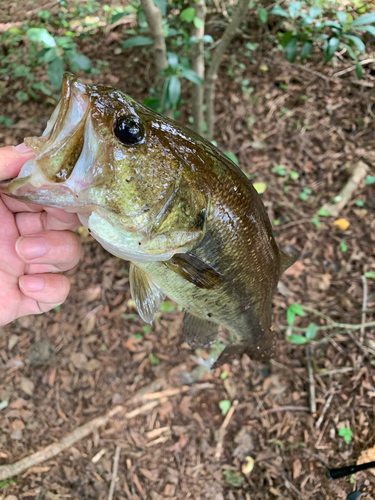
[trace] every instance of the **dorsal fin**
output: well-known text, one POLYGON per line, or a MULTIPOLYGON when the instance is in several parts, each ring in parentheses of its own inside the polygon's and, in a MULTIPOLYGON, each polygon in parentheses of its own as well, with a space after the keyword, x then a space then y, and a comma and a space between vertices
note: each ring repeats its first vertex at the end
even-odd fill
POLYGON ((144 321, 151 324, 156 314, 160 309, 166 295, 152 280, 145 272, 137 267, 132 263, 130 263, 129 277, 131 292, 132 296, 136 303, 139 314, 144 321))

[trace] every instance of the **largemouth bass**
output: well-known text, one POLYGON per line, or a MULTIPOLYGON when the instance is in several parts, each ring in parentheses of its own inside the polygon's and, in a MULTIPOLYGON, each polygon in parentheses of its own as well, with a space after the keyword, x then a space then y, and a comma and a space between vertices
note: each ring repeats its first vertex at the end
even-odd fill
POLYGON ((280 251, 275 241, 270 223, 260 197, 245 174, 225 155, 209 142, 192 131, 138 103, 118 90, 103 86, 83 84, 67 73, 63 79, 62 98, 53 113, 42 136, 26 138, 25 142, 37 155, 25 164, 17 178, 0 183, 0 191, 16 198, 77 213, 82 224, 103 247, 114 255, 131 262, 129 275, 131 292, 143 321, 151 323, 167 295, 184 308, 183 335, 186 342, 193 347, 208 346, 218 337, 220 324, 231 331, 231 342, 216 361, 217 366, 244 352, 256 359, 271 356, 275 338, 271 326, 272 300, 280 275, 295 259, 280 251))

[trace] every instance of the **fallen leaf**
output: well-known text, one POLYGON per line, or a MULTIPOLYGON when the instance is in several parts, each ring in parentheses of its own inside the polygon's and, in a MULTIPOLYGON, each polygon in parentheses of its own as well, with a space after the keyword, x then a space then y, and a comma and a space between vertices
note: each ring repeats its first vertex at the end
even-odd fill
POLYGON ((87 358, 85 354, 81 352, 77 352, 71 354, 70 358, 75 368, 79 369, 83 369, 86 365, 88 362, 87 358))
POLYGON ((20 387, 23 392, 30 396, 33 394, 35 386, 33 382, 29 379, 24 377, 22 379, 21 377, 20 387))
POLYGON ((251 456, 246 456, 246 464, 245 462, 242 466, 242 473, 245 474, 250 474, 252 471, 254 467, 255 461, 251 456))
POLYGON ((341 219, 336 219, 333 223, 333 225, 334 227, 343 231, 345 231, 349 228, 350 224, 350 223, 347 219, 343 218, 339 218, 341 219))
MULTIPOLYGON (((362 451, 357 461, 358 465, 369 462, 374 461, 375 461, 375 446, 373 447, 372 447, 362 451)), ((375 474, 375 469, 369 469, 369 473, 370 471, 374 476, 375 474)))
POLYGON ((301 473, 302 466, 300 461, 301 460, 297 459, 293 462, 293 479, 294 479, 298 478, 301 473))

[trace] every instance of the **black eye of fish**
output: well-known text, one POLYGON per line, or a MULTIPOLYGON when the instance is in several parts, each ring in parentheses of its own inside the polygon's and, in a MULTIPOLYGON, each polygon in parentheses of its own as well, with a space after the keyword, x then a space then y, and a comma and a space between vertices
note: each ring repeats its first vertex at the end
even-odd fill
POLYGON ((126 145, 133 145, 137 144, 141 142, 144 136, 144 130, 143 126, 132 117, 121 117, 116 120, 114 128, 114 132, 119 141, 126 145))

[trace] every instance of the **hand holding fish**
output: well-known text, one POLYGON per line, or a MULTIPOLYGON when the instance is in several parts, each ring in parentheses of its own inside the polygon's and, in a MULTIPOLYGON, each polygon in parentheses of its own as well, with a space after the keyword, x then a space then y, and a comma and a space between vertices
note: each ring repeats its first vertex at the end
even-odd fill
MULTIPOLYGON (((27 204, 0 194, 0 327, 22 316, 43 313, 63 303, 69 293, 70 285, 68 278, 54 272, 69 270, 78 263, 80 256, 80 246, 78 237, 72 232, 79 224, 76 214, 69 214, 59 209, 27 204)), ((22 144, 15 148, 11 147, 0 148, 0 182, 17 176, 23 164, 34 156, 33 151, 22 144)))

